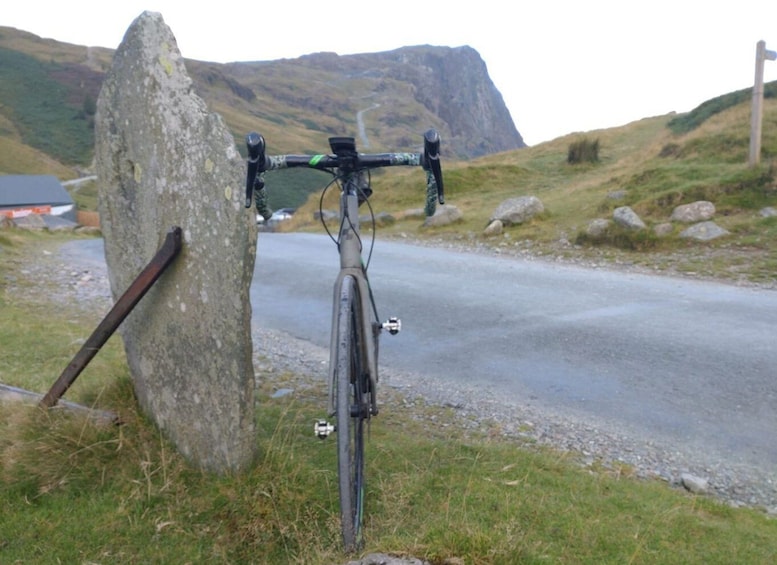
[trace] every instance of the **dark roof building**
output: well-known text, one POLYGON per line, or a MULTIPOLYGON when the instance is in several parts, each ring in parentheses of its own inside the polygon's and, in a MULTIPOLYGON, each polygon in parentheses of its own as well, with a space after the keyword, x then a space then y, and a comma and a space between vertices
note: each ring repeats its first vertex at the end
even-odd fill
POLYGON ((72 221, 76 221, 76 208, 73 199, 57 178, 51 175, 0 175, 0 215, 8 216, 13 218, 20 217, 34 213, 61 216, 72 221))

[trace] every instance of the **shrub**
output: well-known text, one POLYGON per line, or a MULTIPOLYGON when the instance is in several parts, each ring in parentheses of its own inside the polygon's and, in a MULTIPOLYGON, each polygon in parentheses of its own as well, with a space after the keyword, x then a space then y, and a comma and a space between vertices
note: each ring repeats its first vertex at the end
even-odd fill
POLYGON ((599 139, 592 141, 587 138, 584 138, 569 145, 567 161, 569 164, 590 163, 597 163, 599 160, 599 139))

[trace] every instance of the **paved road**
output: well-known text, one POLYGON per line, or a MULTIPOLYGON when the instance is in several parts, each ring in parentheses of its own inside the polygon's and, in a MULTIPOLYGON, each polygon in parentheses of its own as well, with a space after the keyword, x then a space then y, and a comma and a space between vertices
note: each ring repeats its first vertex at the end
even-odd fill
MULTIPOLYGON (((381 317, 400 316, 404 330, 396 337, 386 336, 381 343, 381 362, 403 370, 426 373, 449 381, 493 387, 509 398, 571 413, 598 416, 653 437, 715 453, 728 460, 762 466, 777 463, 777 345, 774 326, 777 321, 777 293, 710 283, 571 267, 541 262, 476 255, 379 241, 369 270, 381 317)), ((255 322, 327 347, 332 287, 338 262, 334 244, 323 235, 262 233, 260 237, 252 297, 255 322)))

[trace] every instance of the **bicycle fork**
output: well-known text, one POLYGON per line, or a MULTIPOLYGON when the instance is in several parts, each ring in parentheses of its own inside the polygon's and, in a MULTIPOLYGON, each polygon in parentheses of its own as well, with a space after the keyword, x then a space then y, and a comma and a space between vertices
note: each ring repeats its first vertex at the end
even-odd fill
MULTIPOLYGON (((351 404, 351 417, 365 420, 369 420, 371 416, 376 416, 378 413, 377 405, 374 401, 374 393, 373 380, 367 370, 366 374, 356 377, 363 379, 363 382, 368 383, 370 388, 372 403, 351 404)), ((373 332, 375 348, 377 348, 378 337, 383 330, 387 331, 391 335, 397 335, 402 329, 402 321, 398 318, 394 316, 382 323, 373 323, 373 332)), ((337 426, 325 419, 316 420, 313 426, 313 432, 318 439, 324 440, 337 431, 337 426)), ((330 417, 335 413, 330 407, 329 413, 330 417)), ((330 390, 330 397, 333 395, 330 390)))

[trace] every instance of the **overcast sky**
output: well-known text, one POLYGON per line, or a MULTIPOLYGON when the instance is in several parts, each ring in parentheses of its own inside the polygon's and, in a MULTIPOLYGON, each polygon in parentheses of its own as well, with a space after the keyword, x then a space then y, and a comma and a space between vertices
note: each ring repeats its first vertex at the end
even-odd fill
MULTIPOLYGON (((756 42, 764 40, 768 49, 777 51, 777 0, 718 2, 681 0, 632 3, 622 0, 536 0, 532 3, 491 0, 460 2, 429 0, 334 0, 327 2, 309 0, 225 2, 184 2, 180 0, 67 0, 7 0, 0 12, 0 24, 77 45, 117 48, 131 22, 145 10, 160 12, 176 38, 183 57, 216 62, 273 60, 324 51, 346 54, 384 51, 410 45, 471 46, 480 53, 526 144, 534 145, 568 133, 613 127, 646 117, 688 111, 709 98, 753 85, 756 42)), ((765 62, 765 81, 777 80, 777 61, 765 62)))

